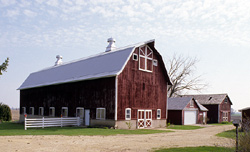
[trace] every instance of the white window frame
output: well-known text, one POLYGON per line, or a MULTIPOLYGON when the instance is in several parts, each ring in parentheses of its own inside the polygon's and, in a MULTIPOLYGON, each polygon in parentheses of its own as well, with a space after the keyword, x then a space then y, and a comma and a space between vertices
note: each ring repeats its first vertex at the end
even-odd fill
POLYGON ((96 108, 96 119, 105 120, 106 119, 106 108, 96 108), (101 110, 104 110, 104 116, 102 118, 101 113, 102 113, 101 110), (101 113, 100 113, 101 112, 101 113), (100 114, 99 114, 100 113, 100 114))
POLYGON ((158 66, 158 61, 155 59, 153 59, 153 64, 154 66, 158 66))
POLYGON ((30 115, 34 115, 34 107, 30 107, 29 109, 29 113, 30 115))
POLYGON ((40 116, 44 116, 44 107, 39 107, 38 115, 40 116))
POLYGON ((133 59, 134 61, 138 61, 138 54, 134 53, 133 52, 133 59), (136 60, 134 57, 134 56, 136 56, 136 60))
POLYGON ((151 48, 148 46, 147 45, 139 47, 139 70, 149 72, 153 72, 153 52, 151 48), (140 62, 141 58, 144 58, 145 60, 145 69, 142 69, 140 66, 140 62), (147 60, 152 60, 152 64, 151 67, 152 65, 152 70, 148 70, 147 67, 147 60), (142 53, 144 52, 140 49, 144 47, 145 47, 145 53, 142 53), (148 55, 146 54, 148 54, 148 50, 152 52, 148 55), (148 56, 150 55, 152 54, 152 58, 148 56), (141 55, 140 51, 141 52, 143 52, 141 53, 145 55, 141 55))
POLYGON ((190 107, 194 107, 194 102, 195 101, 191 100, 190 105, 190 107))
POLYGON ((157 119, 161 119, 161 109, 157 109, 157 119), (158 114, 158 112, 159 112, 159 113, 158 114))
POLYGON ((68 117, 68 107, 62 107, 61 115, 62 117, 68 117), (67 113, 65 114, 65 110, 67 110, 67 113), (65 115, 64 114, 65 114, 65 115))
POLYGON ((55 117, 55 107, 49 107, 49 116, 54 117, 55 117), (50 112, 52 109, 52 113, 50 112))
POLYGON ((21 114, 25 115, 26 113, 26 107, 22 107, 22 113, 21 114))
POLYGON ((223 114, 223 121, 228 121, 228 115, 229 113, 224 111, 223 114))
POLYGON ((125 111, 125 120, 131 120, 131 108, 126 108, 125 111), (129 111, 129 113, 126 112, 129 111), (127 117, 128 116, 130 117, 127 117))
MULTIPOLYGON (((84 108, 82 107, 77 107, 76 110, 76 117, 78 117, 78 110, 82 111, 82 115, 80 115, 80 118, 83 118, 84 116, 84 108)), ((81 112, 80 111, 80 113, 81 113, 81 112)))

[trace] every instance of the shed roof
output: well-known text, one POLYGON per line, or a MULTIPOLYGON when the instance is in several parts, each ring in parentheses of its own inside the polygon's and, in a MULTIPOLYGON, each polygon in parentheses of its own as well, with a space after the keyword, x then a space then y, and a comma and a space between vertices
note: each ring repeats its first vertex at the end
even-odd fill
MULTIPOLYGON (((53 66, 30 74, 28 77, 18 89, 19 90, 27 89, 32 88, 58 84, 72 82, 105 77, 110 77, 115 76, 120 74, 128 61, 135 48, 146 44, 152 47, 158 54, 162 61, 162 58, 154 47, 155 40, 150 40, 148 41, 142 42, 121 48, 119 48, 113 51, 100 53, 96 55, 66 63, 57 66, 53 66)), ((171 85, 167 72, 165 67, 166 78, 171 85)), ((163 61, 160 62, 164 64, 163 61)))
POLYGON ((183 110, 187 105, 193 98, 191 97, 176 97, 172 98, 169 98, 168 101, 168 110, 183 110))
POLYGON ((250 110, 250 107, 248 107, 238 110, 240 112, 247 110, 250 110))
POLYGON ((230 99, 227 94, 200 94, 202 95, 198 94, 200 95, 183 95, 183 97, 192 97, 200 103, 200 104, 205 105, 220 104, 223 102, 226 97, 228 98, 230 103, 232 104, 231 100, 230 99))
POLYGON ((208 111, 208 109, 203 106, 199 103, 192 97, 175 97, 173 98, 169 98, 168 101, 168 110, 183 110, 188 104, 192 99, 195 103, 197 103, 198 106, 201 111, 208 111))

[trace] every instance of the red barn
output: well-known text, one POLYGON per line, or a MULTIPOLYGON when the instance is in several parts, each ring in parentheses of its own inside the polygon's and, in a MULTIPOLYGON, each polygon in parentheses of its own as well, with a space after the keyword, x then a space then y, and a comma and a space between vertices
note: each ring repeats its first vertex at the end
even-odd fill
POLYGON ((208 121, 208 123, 220 123, 224 121, 230 122, 231 120, 231 107, 232 103, 228 95, 226 94, 205 94, 203 95, 184 95, 186 96, 190 96, 194 98, 196 100, 202 105, 208 109, 207 115, 208 121))
POLYGON ((27 113, 28 117, 35 115, 55 117, 62 115, 66 117, 82 116, 84 120, 84 125, 99 126, 110 126, 118 128, 129 129, 156 127, 162 127, 166 126, 167 112, 167 85, 171 85, 168 74, 161 56, 154 46, 155 41, 153 40, 136 44, 121 48, 115 48, 113 38, 108 39, 109 44, 105 52, 89 57, 67 63, 62 63, 60 55, 57 60, 56 65, 40 71, 32 73, 29 76, 20 87, 20 105, 21 113, 27 113))
POLYGON ((196 101, 194 98, 190 97, 177 97, 173 98, 169 98, 168 101, 168 119, 167 121, 172 124, 181 125, 203 124, 206 123, 207 109, 196 101))

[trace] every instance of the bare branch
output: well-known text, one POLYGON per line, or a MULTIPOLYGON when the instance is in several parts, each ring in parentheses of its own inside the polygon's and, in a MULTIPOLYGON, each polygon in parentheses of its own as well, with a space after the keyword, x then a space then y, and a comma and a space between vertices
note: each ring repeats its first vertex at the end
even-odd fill
POLYGON ((195 71, 195 65, 198 61, 196 58, 184 57, 180 55, 181 56, 174 55, 167 65, 169 66, 169 75, 173 85, 168 88, 168 97, 177 96, 182 95, 183 91, 192 90, 199 91, 203 89, 207 86, 207 84, 203 84, 202 81, 201 76, 198 76, 194 77, 193 75, 195 71))

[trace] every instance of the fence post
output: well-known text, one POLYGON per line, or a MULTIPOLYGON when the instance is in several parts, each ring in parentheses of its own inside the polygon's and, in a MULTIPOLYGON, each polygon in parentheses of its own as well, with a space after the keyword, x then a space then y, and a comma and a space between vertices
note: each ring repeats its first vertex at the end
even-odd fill
POLYGON ((80 117, 77 117, 77 126, 80 126, 80 117))
POLYGON ((42 119, 42 128, 44 128, 44 116, 42 119))
POLYGON ((24 115, 24 129, 27 130, 26 123, 26 115, 24 115))
POLYGON ((63 124, 62 119, 62 114, 61 117, 61 128, 62 126, 62 122, 63 124))

